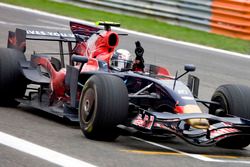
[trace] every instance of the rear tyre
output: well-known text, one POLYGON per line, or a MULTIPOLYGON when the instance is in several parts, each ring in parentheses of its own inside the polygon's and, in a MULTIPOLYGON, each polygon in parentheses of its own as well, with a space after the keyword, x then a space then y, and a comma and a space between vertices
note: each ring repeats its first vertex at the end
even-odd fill
MULTIPOLYGON (((211 105, 209 111, 209 113, 214 115, 221 116, 232 115, 243 118, 248 119, 250 119, 250 105, 249 101, 250 97, 250 87, 249 87, 242 85, 235 85, 229 84, 227 85, 223 85, 217 88, 213 95, 211 100, 219 103, 221 105, 211 105)), ((233 137, 226 138, 218 142, 217 145, 221 147, 235 149, 240 149, 245 147, 249 145, 250 144, 249 137, 241 136, 231 136, 233 137)))
POLYGON ((94 75, 88 79, 88 80, 85 84, 81 95, 79 107, 79 112, 80 126, 82 131, 87 138, 95 140, 101 140, 110 141, 115 140, 119 136, 119 132, 116 126, 123 123, 127 119, 128 109, 128 94, 127 89, 122 80, 116 76, 108 75, 94 75))
POLYGON ((15 99, 15 98, 22 97, 24 94, 26 89, 27 83, 21 71, 21 67, 20 66, 19 61, 26 61, 25 57, 23 53, 14 49, 4 48, 0 48, 0 106, 9 106, 14 107, 18 105, 19 104, 15 99))

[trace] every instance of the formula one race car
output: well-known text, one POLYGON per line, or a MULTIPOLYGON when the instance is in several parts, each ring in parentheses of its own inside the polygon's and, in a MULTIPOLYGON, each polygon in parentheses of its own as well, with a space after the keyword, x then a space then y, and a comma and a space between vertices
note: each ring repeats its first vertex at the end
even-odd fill
POLYGON ((205 101, 198 99, 199 79, 193 75, 189 75, 187 85, 178 80, 181 76, 196 70, 194 65, 185 65, 183 75, 171 76, 167 69, 154 65, 144 64, 143 55, 144 50, 138 41, 135 52, 140 65, 133 69, 124 61, 113 63, 126 66, 122 69, 111 68, 110 61, 119 42, 119 34, 111 30, 111 26, 119 26, 119 23, 105 22, 99 22, 99 27, 70 22, 70 27, 73 34, 15 29, 15 32, 9 32, 8 48, 0 48, 0 105, 16 106, 21 103, 73 121, 79 121, 81 129, 87 138, 98 140, 114 140, 125 130, 135 133, 151 135, 167 136, 173 134, 194 145, 201 146, 210 146, 215 144, 228 148, 242 148, 250 145, 250 103, 246 100, 250 98, 250 88, 242 85, 223 85, 217 88, 210 101, 205 101), (24 55, 26 47, 26 40, 59 41, 59 52, 60 60, 48 54, 34 53, 28 61, 24 55), (68 44, 69 63, 65 68, 63 42, 68 44), (208 108, 209 114, 202 112, 197 103, 201 103, 208 108), (71 43, 75 43, 74 49, 71 43), (100 26, 104 26, 103 30, 100 26))

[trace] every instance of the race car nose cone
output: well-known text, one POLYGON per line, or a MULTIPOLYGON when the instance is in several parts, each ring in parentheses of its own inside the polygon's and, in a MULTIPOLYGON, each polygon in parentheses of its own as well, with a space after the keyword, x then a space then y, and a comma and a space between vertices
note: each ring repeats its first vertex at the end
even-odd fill
MULTIPOLYGON (((209 124, 208 120, 203 118, 197 118, 195 119, 188 119, 186 122, 186 123, 195 128, 200 129, 208 129, 210 125, 209 124)), ((183 113, 185 114, 198 113, 202 113, 202 112, 198 106, 196 105, 187 105, 183 107, 183 113)))
POLYGON ((206 119, 189 119, 188 121, 187 119, 187 124, 188 124, 195 128, 200 129, 208 129, 210 125, 209 124, 208 120, 206 119))

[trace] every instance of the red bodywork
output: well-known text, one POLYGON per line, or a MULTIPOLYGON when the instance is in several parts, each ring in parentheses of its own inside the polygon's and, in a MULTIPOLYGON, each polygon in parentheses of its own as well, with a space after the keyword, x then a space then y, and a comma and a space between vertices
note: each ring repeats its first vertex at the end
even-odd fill
POLYGON ((98 70, 98 63, 97 59, 104 61, 109 65, 109 61, 114 52, 116 47, 118 46, 119 40, 118 34, 115 32, 111 31, 111 29, 107 30, 102 30, 96 27, 78 24, 78 23, 71 22, 70 25, 71 29, 74 34, 82 35, 86 37, 86 35, 88 39, 80 42, 77 42, 76 45, 73 50, 73 53, 77 55, 88 56, 89 60, 84 66, 82 70, 83 71, 89 71, 98 70))
MULTIPOLYGON (((109 66, 109 61, 119 42, 119 38, 117 33, 110 30, 102 30, 96 27, 93 27, 71 22, 70 25, 73 33, 82 35, 87 36, 88 39, 83 41, 77 41, 75 46, 72 51, 74 54, 88 57, 88 62, 83 65, 82 71, 95 71, 99 69, 98 60, 104 60, 109 66)), ((51 63, 49 58, 40 56, 42 57, 37 57, 32 60, 35 64, 39 65, 46 69, 49 72, 51 80, 51 89, 53 93, 53 98, 60 99, 68 99, 65 96, 66 87, 65 84, 66 69, 64 67, 58 71, 56 71, 51 63)), ((77 64, 76 67, 80 67, 77 64)))
POLYGON ((52 65, 50 61, 47 57, 37 57, 31 60, 38 65, 40 65, 48 71, 50 75, 51 81, 51 89, 53 92, 54 97, 60 98, 65 96, 65 84, 64 82, 66 73, 66 69, 64 68, 63 67, 60 71, 56 71, 52 65))

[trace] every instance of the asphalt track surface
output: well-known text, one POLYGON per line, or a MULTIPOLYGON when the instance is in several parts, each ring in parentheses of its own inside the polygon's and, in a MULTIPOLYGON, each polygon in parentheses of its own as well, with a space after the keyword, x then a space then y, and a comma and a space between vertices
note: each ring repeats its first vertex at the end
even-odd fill
MULTIPOLYGON (((173 138, 161 140, 157 139, 150 142, 129 136, 122 136, 118 138, 116 142, 104 142, 88 140, 82 134, 78 126, 61 120, 50 115, 24 106, 20 106, 17 108, 10 108, 0 107, 0 167, 15 167, 72 166, 86 166, 90 165, 107 167, 116 166, 128 166, 132 167, 143 166, 174 166, 186 166, 190 167, 195 166, 210 167, 225 166, 232 167, 237 165, 238 167, 249 166, 250 162, 250 146, 242 150, 231 150, 215 147, 203 148, 190 145, 177 138, 173 138), (21 146, 17 147, 19 141, 21 146), (44 151, 44 155, 39 155, 44 151)), ((249 59, 183 45, 176 44, 169 42, 132 34, 127 37, 121 37, 119 48, 126 48, 132 52, 134 49, 134 42, 139 39, 145 49, 145 58, 146 62, 160 65, 168 68, 173 75, 176 70, 183 71, 183 65, 188 63, 196 65, 197 69, 195 73, 201 80, 200 91, 200 99, 209 99, 218 85, 229 83, 234 83, 250 85, 250 61, 249 59)), ((0 6, 0 47, 6 47, 7 32, 16 28, 45 30, 52 31, 69 32, 68 21, 8 8, 0 6)), ((34 50, 38 52, 53 52, 58 48, 57 44, 41 42, 28 42, 28 47, 27 56, 34 50)))

